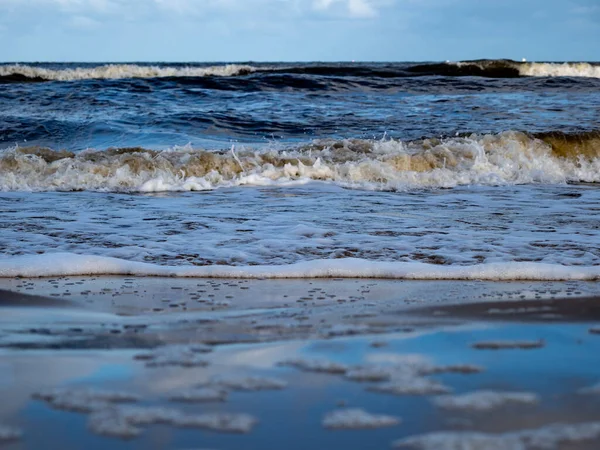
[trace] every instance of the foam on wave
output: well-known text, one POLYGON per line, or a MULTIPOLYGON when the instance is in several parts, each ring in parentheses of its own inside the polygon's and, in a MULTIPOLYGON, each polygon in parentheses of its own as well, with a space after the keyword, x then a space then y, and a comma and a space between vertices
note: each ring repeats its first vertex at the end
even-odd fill
POLYGON ((15 64, 13 65, 0 65, 0 77, 8 77, 18 80, 43 81, 68 81, 98 79, 154 78, 175 77, 233 76, 245 75, 253 72, 257 69, 252 66, 235 64, 219 65, 204 67, 152 66, 129 64, 110 64, 93 67, 85 67, 56 69, 27 65, 15 64))
POLYGON ((519 71, 522 76, 555 77, 581 77, 600 78, 600 65, 593 65, 589 63, 580 62, 578 63, 524 63, 519 66, 519 71))
POLYGON ((600 78, 600 64, 584 62, 520 62, 506 59, 488 60, 480 60, 453 62, 427 63, 410 65, 404 63, 379 65, 355 63, 307 64, 298 64, 263 66, 254 66, 246 64, 225 64, 209 66, 183 65, 109 64, 95 66, 69 67, 17 64, 0 65, 0 81, 15 82, 70 81, 98 79, 157 78, 172 77, 239 76, 257 72, 268 74, 283 74, 338 77, 389 78, 428 75, 459 76, 477 76, 497 78, 534 77, 579 77, 600 78))
POLYGON ((245 279, 266 278, 275 279, 298 278, 362 278, 385 279, 426 280, 475 280, 508 281, 522 280, 563 281, 569 280, 588 281, 600 280, 600 266, 567 266, 555 264, 520 262, 487 263, 468 266, 444 266, 415 262, 391 262, 373 261, 356 258, 311 260, 287 265, 232 266, 215 265, 211 266, 164 266, 109 257, 68 253, 48 253, 44 254, 6 257, 0 258, 0 277, 37 277, 91 275, 124 275, 211 278, 241 278, 245 279))
POLYGON ((545 63, 539 62, 519 62, 508 60, 485 60, 483 61, 473 61, 456 63, 457 67, 468 69, 480 69, 483 76, 489 75, 494 77, 494 72, 503 72, 509 74, 513 71, 520 76, 547 77, 581 77, 600 78, 600 66, 584 62, 545 63))
POLYGON ((78 153, 36 147, 8 149, 0 152, 0 191, 71 191, 88 190, 110 192, 146 192, 203 190, 244 185, 284 185, 314 181, 329 182, 347 187, 375 190, 403 190, 471 185, 500 185, 533 183, 600 182, 600 133, 573 135, 553 133, 541 135, 537 138, 523 133, 506 132, 495 135, 474 135, 444 139, 431 139, 409 142, 393 140, 362 140, 320 141, 284 150, 235 150, 216 152, 180 147, 162 151, 134 148, 111 149, 103 151, 88 150, 78 153))

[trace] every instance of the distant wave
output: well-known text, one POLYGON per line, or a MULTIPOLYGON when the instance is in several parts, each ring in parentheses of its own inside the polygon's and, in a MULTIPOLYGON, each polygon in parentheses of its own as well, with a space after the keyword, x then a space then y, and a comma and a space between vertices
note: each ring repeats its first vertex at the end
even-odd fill
POLYGON ((137 148, 125 148, 100 151, 89 150, 78 153, 35 147, 6 149, 0 153, 0 191, 74 191, 85 190, 119 192, 145 192, 207 190, 223 187, 247 185, 254 186, 295 184, 320 181, 358 189, 377 190, 403 190, 471 185, 583 182, 600 182, 600 133, 566 134, 558 132, 533 135, 517 132, 505 132, 500 134, 478 135, 414 141, 349 139, 316 141, 285 149, 255 151, 242 149, 214 152, 186 147, 160 151, 137 148))
POLYGON ((495 78, 538 77, 577 77, 600 78, 600 65, 595 63, 579 62, 552 63, 520 62, 510 60, 477 60, 471 61, 413 64, 403 63, 321 63, 260 65, 228 64, 209 66, 113 64, 79 67, 75 65, 50 65, 36 65, 20 64, 0 65, 0 83, 23 82, 68 81, 103 79, 157 78, 226 77, 244 76, 256 73, 268 74, 368 78, 397 78, 432 75, 449 76, 475 76, 495 78))
POLYGON ((57 69, 28 65, 16 64, 12 65, 0 65, 0 82, 19 81, 68 81, 98 79, 156 78, 175 77, 235 76, 248 74, 254 72, 257 68, 247 65, 230 64, 205 67, 153 66, 129 64, 110 64, 93 67, 81 67, 57 69))
POLYGON ((525 76, 540 77, 577 77, 600 78, 600 65, 584 62, 547 63, 529 62, 520 62, 509 60, 475 60, 477 61, 450 62, 435 64, 425 64, 409 67, 407 71, 416 73, 452 76, 477 76, 497 78, 508 78, 525 76))

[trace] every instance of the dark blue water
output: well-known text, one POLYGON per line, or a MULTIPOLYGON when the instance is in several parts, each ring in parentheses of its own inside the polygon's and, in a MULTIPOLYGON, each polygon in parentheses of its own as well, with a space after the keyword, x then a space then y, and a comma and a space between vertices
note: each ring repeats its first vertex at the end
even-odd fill
POLYGON ((204 64, 160 66, 157 73, 148 72, 155 66, 150 64, 117 66, 108 74, 105 65, 76 64, 0 65, 0 147, 35 145, 70 149, 140 146, 160 148, 189 144, 211 148, 224 148, 235 142, 257 146, 274 141, 296 143, 321 138, 349 138, 378 139, 386 136, 407 140, 472 132, 485 133, 515 130, 530 132, 558 131, 577 132, 596 129, 600 116, 600 78, 594 78, 599 66, 573 67, 563 64, 540 66, 550 74, 581 73, 582 77, 518 76, 513 71, 469 69, 458 73, 451 64, 419 66, 410 63, 378 64, 246 64, 234 66, 228 71, 204 64))

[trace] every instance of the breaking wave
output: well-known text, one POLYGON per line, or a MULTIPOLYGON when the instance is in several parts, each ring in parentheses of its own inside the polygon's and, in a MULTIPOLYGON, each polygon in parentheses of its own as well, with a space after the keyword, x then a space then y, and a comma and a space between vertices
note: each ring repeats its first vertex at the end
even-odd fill
POLYGON ((36 147, 16 147, 0 152, 0 191, 66 191, 143 192, 209 190, 221 187, 248 185, 259 186, 297 184, 314 181, 327 182, 350 188, 376 190, 404 190, 428 188, 446 188, 464 185, 498 185, 539 183, 600 182, 600 131, 579 134, 549 133, 534 135, 510 131, 498 134, 480 135, 475 134, 459 137, 413 141, 385 140, 322 140, 290 148, 251 150, 240 148, 216 152, 188 147, 177 147, 162 151, 139 148, 127 148, 74 152, 36 147))
POLYGON ((547 63, 531 62, 519 62, 511 60, 477 60, 473 61, 450 62, 435 64, 424 64, 411 67, 406 70, 410 72, 434 75, 457 76, 476 76, 496 78, 533 77, 577 77, 600 78, 600 65, 584 62, 547 63))
POLYGON ((0 65, 0 83, 21 82, 69 81, 100 79, 163 78, 181 78, 218 76, 223 77, 243 76, 256 73, 302 76, 316 76, 388 79, 430 75, 453 76, 475 76, 495 78, 536 77, 579 77, 600 78, 600 65, 596 63, 580 62, 549 63, 535 62, 519 62, 511 60, 502 59, 414 64, 404 63, 325 63, 252 65, 244 64, 224 64, 211 66, 192 64, 157 65, 143 64, 107 64, 95 66, 71 64, 8 64, 0 65))
POLYGON ((57 69, 28 65, 16 64, 12 65, 0 65, 0 80, 5 82, 12 81, 69 81, 99 79, 155 78, 176 77, 234 76, 245 75, 254 72, 256 68, 248 65, 230 64, 204 67, 184 66, 158 66, 127 64, 110 64, 93 67, 78 67, 57 69))

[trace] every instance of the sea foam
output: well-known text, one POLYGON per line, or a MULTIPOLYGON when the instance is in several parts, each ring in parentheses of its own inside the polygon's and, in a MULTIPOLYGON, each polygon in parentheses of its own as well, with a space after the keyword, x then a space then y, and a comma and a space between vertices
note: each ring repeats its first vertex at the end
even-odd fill
POLYGON ((28 65, 14 64, 12 65, 0 65, 0 77, 13 76, 21 76, 25 78, 52 81, 69 81, 99 79, 153 78, 176 77, 232 76, 248 74, 254 72, 255 68, 249 65, 231 64, 202 67, 182 66, 160 66, 125 64, 110 64, 93 67, 83 67, 59 69, 53 69, 28 65))
POLYGON ((446 188, 468 185, 508 185, 538 183, 600 182, 600 138, 596 132, 575 136, 560 134, 537 138, 517 131, 491 135, 482 135, 414 141, 352 139, 316 141, 290 148, 258 150, 240 149, 217 152, 181 147, 163 151, 144 149, 110 149, 103 151, 59 152, 37 147, 7 149, 0 152, 0 191, 63 191, 144 192, 211 190, 218 188, 240 186, 284 186, 315 181, 368 190, 408 190, 428 188, 446 188))
POLYGON ((489 263, 467 266, 458 266, 430 264, 417 262, 395 262, 373 261, 358 258, 326 259, 307 261, 285 265, 231 266, 220 265, 200 266, 166 266, 101 256, 66 253, 48 253, 37 255, 25 255, 0 258, 0 277, 37 277, 91 275, 123 275, 213 278, 270 278, 274 279, 297 278, 357 278, 427 280, 479 280, 502 281, 525 280, 561 281, 572 280, 587 281, 600 280, 600 266, 567 266, 555 264, 528 262, 513 262, 489 263))
MULTIPOLYGON (((592 64, 585 62, 519 62, 511 60, 477 60, 473 61, 465 61, 450 63, 446 64, 457 67, 463 70, 463 75, 467 75, 469 70, 474 70, 473 74, 484 76, 498 76, 499 73, 508 74, 513 73, 521 76, 536 77, 577 77, 600 78, 600 65, 592 64)), ((426 68, 427 64, 419 67, 426 68)), ((437 67, 441 65, 431 65, 437 67)))

